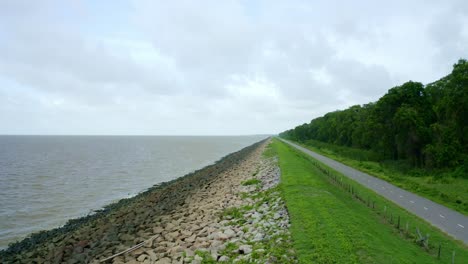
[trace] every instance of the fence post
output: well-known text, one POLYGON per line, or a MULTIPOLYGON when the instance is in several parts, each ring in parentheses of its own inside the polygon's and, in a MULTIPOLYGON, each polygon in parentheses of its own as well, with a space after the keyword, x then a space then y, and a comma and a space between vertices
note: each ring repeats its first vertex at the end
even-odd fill
POLYGON ((452 264, 456 263, 455 262, 455 250, 453 250, 452 257, 452 264))
POLYGON ((441 244, 439 244, 438 251, 438 259, 440 259, 441 253, 441 244))
POLYGON ((398 221, 397 228, 399 231, 400 227, 400 216, 398 216, 398 221))

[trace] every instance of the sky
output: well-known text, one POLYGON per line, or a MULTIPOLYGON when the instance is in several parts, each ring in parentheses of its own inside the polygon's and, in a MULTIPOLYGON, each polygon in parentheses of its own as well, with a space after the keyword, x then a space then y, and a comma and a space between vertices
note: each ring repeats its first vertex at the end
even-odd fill
POLYGON ((119 135, 229 135, 274 134, 307 122, 328 112, 378 100, 389 89, 410 80, 428 84, 448 74, 457 60, 468 57, 468 0, 382 1, 363 0, 345 1, 256 0, 164 1, 52 1, 0 0, 0 134, 119 135))

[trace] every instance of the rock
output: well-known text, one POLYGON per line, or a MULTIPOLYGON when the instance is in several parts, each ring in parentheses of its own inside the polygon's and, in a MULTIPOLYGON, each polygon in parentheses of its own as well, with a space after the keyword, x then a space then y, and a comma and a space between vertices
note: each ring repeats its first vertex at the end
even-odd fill
POLYGON ((154 251, 156 253, 165 253, 166 251, 166 247, 161 246, 157 247, 154 251))
POLYGON ((221 256, 218 260, 218 262, 228 262, 229 261, 229 257, 225 256, 221 256))
POLYGON ((144 254, 143 254, 141 255, 136 259, 140 262, 143 262, 148 256, 144 254))
POLYGON ((229 229, 226 229, 224 232, 225 236, 226 234, 228 238, 231 238, 236 236, 236 234, 233 230, 229 229))
POLYGON ((195 250, 200 250, 208 248, 210 245, 210 243, 205 241, 201 242, 198 242, 194 244, 192 248, 197 249, 195 250))
POLYGON ((253 241, 259 241, 263 240, 264 236, 264 235, 260 233, 256 233, 253 239, 253 241))
POLYGON ((180 246, 176 246, 170 249, 170 254, 174 256, 175 255, 178 253, 183 252, 184 252, 184 248, 183 248, 180 246))
POLYGON ((153 228, 153 233, 156 234, 161 234, 164 230, 162 227, 158 226, 153 228))
POLYGON ((206 237, 197 237, 196 242, 204 242, 210 240, 206 237))
POLYGON ((217 239, 218 235, 218 232, 214 232, 210 234, 207 236, 208 241, 209 240, 213 240, 217 239))
POLYGON ((193 235, 191 236, 187 238, 186 237, 184 241, 189 242, 187 243, 191 243, 195 242, 196 238, 196 235, 193 235))
POLYGON ((165 239, 169 241, 175 241, 175 240, 179 235, 179 231, 175 231, 170 233, 169 233, 165 235, 165 239))
POLYGON ((156 245, 155 239, 150 239, 146 241, 145 240, 144 247, 149 248, 151 248, 156 245))
POLYGON ((212 258, 216 260, 218 257, 218 251, 216 249, 212 249, 210 252, 210 253, 212 257, 212 258))
POLYGON ((77 246, 74 248, 74 252, 79 254, 82 253, 83 253, 84 249, 82 246, 77 246))
POLYGON ((200 256, 199 255, 195 255, 194 260, 190 263, 193 264, 201 264, 203 260, 204 259, 200 256))
POLYGON ((78 263, 86 263, 87 256, 83 254, 76 254, 74 255, 73 256, 73 260, 77 261, 75 262, 78 263))
POLYGON ((211 244, 211 246, 212 248, 217 249, 222 245, 224 245, 222 244, 224 243, 219 240, 214 240, 211 244))
POLYGON ((193 233, 191 231, 187 230, 182 230, 181 233, 184 237, 188 237, 192 236, 193 233))
POLYGON ((281 214, 279 213, 275 213, 275 216, 274 214, 273 219, 277 220, 277 219, 281 218, 281 214))
POLYGON ((165 228, 167 232, 168 230, 169 232, 175 230, 176 228, 177 227, 173 224, 172 223, 168 223, 165 228))
POLYGON ((120 237, 121 240, 126 241, 133 241, 134 239, 134 237, 128 234, 121 234, 120 237))
POLYGON ((223 233, 217 233, 217 236, 213 238, 216 240, 219 240, 224 241, 229 239, 229 236, 223 233))
POLYGON ((153 262, 157 260, 157 256, 155 252, 153 250, 149 250, 145 252, 149 255, 149 259, 153 262))
POLYGON ((194 256, 194 252, 190 249, 186 249, 185 252, 187 257, 191 257, 194 256))
POLYGON ((171 259, 166 257, 167 258, 163 258, 155 262, 155 264, 170 264, 172 263, 171 259))
POLYGON ((244 245, 240 246, 238 250, 239 254, 244 254, 246 255, 251 253, 252 251, 252 246, 248 245, 244 245))

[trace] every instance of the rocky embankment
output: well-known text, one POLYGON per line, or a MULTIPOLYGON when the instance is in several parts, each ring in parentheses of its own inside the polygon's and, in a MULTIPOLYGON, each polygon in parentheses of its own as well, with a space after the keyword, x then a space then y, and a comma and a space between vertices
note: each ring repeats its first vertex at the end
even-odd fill
POLYGON ((110 206, 90 217, 71 221, 68 225, 60 229, 40 233, 12 246, 6 251, 0 252, 0 261, 6 263, 207 263, 221 262, 234 263, 295 263, 288 229, 289 223, 287 211, 282 201, 276 186, 279 181, 279 172, 275 157, 266 158, 262 155, 269 141, 262 141, 224 158, 215 164, 171 182, 154 187, 132 199, 127 199, 110 206))

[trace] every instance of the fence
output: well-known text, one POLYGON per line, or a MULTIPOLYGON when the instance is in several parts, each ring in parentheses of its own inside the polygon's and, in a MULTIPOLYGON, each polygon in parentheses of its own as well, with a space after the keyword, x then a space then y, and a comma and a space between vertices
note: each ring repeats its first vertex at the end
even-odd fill
MULTIPOLYGON (((328 179, 331 183, 349 194, 357 201, 372 209, 374 212, 382 218, 383 222, 393 227, 405 239, 413 241, 429 254, 440 260, 443 258, 449 260, 453 264, 455 263, 456 251, 446 246, 444 248, 444 243, 430 240, 430 234, 421 232, 420 228, 410 222, 410 219, 404 219, 404 215, 396 214, 390 209, 395 206, 388 203, 377 204, 376 200, 377 194, 372 194, 372 191, 366 191, 370 193, 365 198, 362 194, 366 188, 345 177, 339 175, 314 159, 313 158, 313 163, 328 179)), ((385 198, 378 198, 381 200, 385 198)))

